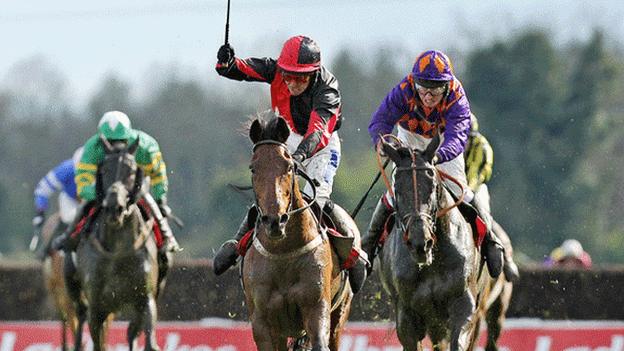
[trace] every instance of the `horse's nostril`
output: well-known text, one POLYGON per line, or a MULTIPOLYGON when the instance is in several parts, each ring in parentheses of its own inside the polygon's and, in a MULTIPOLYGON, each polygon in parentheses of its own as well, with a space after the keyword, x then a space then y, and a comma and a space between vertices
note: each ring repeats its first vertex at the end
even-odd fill
POLYGON ((288 214, 284 214, 280 216, 280 224, 284 224, 289 220, 289 216, 288 214))

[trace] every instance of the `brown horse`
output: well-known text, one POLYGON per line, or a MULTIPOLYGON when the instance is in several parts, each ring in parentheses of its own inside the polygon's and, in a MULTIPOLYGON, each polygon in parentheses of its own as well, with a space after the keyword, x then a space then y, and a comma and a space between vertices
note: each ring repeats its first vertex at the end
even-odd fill
POLYGON ((422 350, 422 339, 428 334, 436 350, 442 350, 449 346, 452 351, 473 350, 478 339, 481 319, 488 318, 488 351, 496 350, 496 344, 511 292, 511 285, 505 282, 503 275, 494 281, 490 278, 470 226, 455 206, 460 203, 454 200, 443 184, 443 178, 454 180, 436 168, 431 162, 440 140, 436 137, 423 152, 413 150, 401 143, 394 145, 382 139, 383 152, 396 164, 395 178, 393 199, 395 211, 395 224, 380 254, 380 275, 384 287, 390 295, 396 311, 397 334, 404 350, 411 351, 422 350))
MULTIPOLYGON (((45 287, 50 297, 52 298, 57 315, 61 322, 61 345, 63 351, 67 351, 67 330, 71 331, 72 335, 76 333, 79 323, 76 311, 65 288, 64 279, 64 251, 54 251, 45 257, 42 267, 45 287)), ((55 213, 47 219, 43 226, 41 233, 44 243, 44 247, 54 236, 55 232, 62 230, 65 226, 61 223, 59 214, 55 213)))
POLYGON ((299 338, 294 350, 337 351, 341 332, 350 312, 350 304, 353 296, 345 275, 340 269, 337 255, 333 252, 327 237, 320 228, 317 218, 300 192, 297 176, 304 173, 294 163, 285 144, 290 132, 287 122, 271 111, 269 122, 256 119, 251 125, 249 135, 254 144, 252 160, 250 167, 257 208, 259 212, 252 245, 243 260, 242 279, 255 342, 259 351, 282 351, 288 349, 287 338, 299 338))

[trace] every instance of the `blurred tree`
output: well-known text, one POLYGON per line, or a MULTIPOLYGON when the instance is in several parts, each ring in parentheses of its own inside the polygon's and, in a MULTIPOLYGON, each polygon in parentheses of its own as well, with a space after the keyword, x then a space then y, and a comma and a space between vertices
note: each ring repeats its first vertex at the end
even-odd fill
POLYGON ((113 110, 119 110, 131 115, 133 114, 132 98, 130 94, 130 85, 119 78, 114 74, 109 74, 103 81, 101 85, 90 100, 88 104, 87 113, 88 117, 96 121, 97 122, 105 112, 113 110))

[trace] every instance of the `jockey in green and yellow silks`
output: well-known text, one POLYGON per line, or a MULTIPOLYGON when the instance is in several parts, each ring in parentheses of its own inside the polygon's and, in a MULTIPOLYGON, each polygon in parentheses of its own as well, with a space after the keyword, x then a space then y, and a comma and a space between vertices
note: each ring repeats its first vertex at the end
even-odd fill
POLYGON ((139 138, 139 145, 135 155, 136 162, 143 171, 144 175, 150 177, 151 192, 154 198, 158 201, 165 197, 168 189, 168 182, 165 163, 162 158, 159 146, 155 139, 146 133, 131 128, 129 120, 126 126, 124 122, 127 118, 110 117, 105 114, 106 121, 103 117, 98 128, 98 133, 90 138, 85 144, 83 155, 77 166, 75 180, 77 187, 78 197, 85 201, 96 200, 95 181, 97 166, 105 157, 104 147, 100 140, 100 134, 108 140, 125 140, 129 146, 139 138))
POLYGON ((487 138, 479 132, 477 118, 471 113, 471 127, 465 151, 466 174, 468 185, 475 194, 481 185, 487 183, 490 179, 492 175, 493 163, 494 159, 493 150, 487 138))
MULTIPOLYGON (((159 228, 162 234, 163 244, 160 248, 162 252, 171 251, 179 251, 180 249, 166 218, 171 212, 166 200, 166 196, 168 189, 168 182, 165 164, 157 141, 146 133, 132 128, 129 118, 125 113, 117 111, 110 111, 105 113, 98 123, 98 133, 87 140, 80 162, 76 165, 75 178, 78 198, 86 204, 93 204, 97 198, 96 189, 96 177, 98 165, 105 159, 105 148, 101 141, 102 137, 111 142, 121 141, 131 146, 138 138, 139 142, 135 155, 136 163, 142 170, 144 175, 150 178, 151 193, 146 192, 143 196, 153 215, 158 220, 159 228)), ((55 245, 72 251, 76 248, 80 238, 75 227, 89 213, 88 209, 92 205, 86 205, 77 218, 62 242, 55 245)))
MULTIPOLYGON (((475 115, 471 113, 470 117, 471 121, 471 126, 466 147, 464 152, 466 177, 468 185, 475 195, 475 197, 480 199, 487 212, 490 212, 490 197, 488 187, 486 183, 491 179, 494 159, 493 149, 486 137, 479 132, 479 126, 478 121, 475 115)), ((502 230, 496 233, 500 240, 507 245, 504 258, 505 260, 503 270, 505 276, 508 281, 515 281, 520 278, 517 264, 513 261, 511 240, 505 231, 502 230)))

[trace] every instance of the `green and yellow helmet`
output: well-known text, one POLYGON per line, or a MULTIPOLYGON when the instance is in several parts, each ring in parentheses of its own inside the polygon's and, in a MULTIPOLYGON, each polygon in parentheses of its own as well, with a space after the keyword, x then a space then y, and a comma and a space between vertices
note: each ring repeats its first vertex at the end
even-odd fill
POLYGON ((109 111, 103 115, 98 124, 98 133, 108 140, 128 140, 136 135, 136 131, 132 128, 131 123, 128 117, 125 113, 118 111, 109 111))

